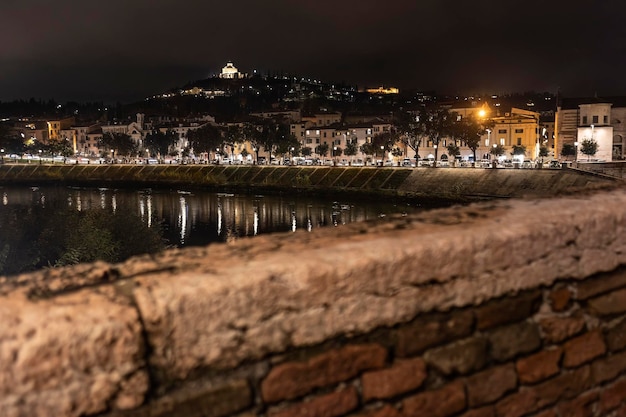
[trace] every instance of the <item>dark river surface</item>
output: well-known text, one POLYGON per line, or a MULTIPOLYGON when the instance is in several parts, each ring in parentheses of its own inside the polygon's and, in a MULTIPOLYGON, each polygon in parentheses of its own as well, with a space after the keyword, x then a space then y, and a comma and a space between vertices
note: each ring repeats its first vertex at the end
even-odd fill
POLYGON ((375 201, 328 199, 306 196, 249 195, 227 194, 181 189, 133 189, 81 188, 54 186, 31 187, 19 186, 0 187, 0 275, 10 275, 50 266, 67 265, 99 259, 111 262, 118 262, 136 254, 156 252, 169 247, 194 246, 268 233, 307 230, 330 226, 339 227, 343 224, 377 218, 385 215, 414 213, 425 209, 419 206, 382 199, 375 201))

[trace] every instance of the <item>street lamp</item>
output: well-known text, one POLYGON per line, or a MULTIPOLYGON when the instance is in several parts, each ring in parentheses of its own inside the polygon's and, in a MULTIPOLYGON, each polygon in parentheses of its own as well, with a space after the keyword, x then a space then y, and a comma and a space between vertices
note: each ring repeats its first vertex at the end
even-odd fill
POLYGON ((39 156, 39 163, 41 166, 42 162, 42 150, 40 149, 38 150, 39 156))
POLYGON ((255 165, 257 165, 258 161, 257 147, 253 147, 253 151, 255 155, 254 164, 255 165))
POLYGON ((3 164, 4 161, 4 155, 5 149, 3 148, 1 149, 0 150, 0 157, 3 164))
POLYGON ((335 166, 337 165, 336 161, 336 157, 334 156, 336 156, 337 146, 334 146, 333 149, 333 165, 335 166))
POLYGON ((294 147, 291 147, 290 150, 290 158, 289 165, 293 165, 293 157, 294 147))
POLYGON ((114 150, 115 149, 111 149, 110 151, 111 153, 112 163, 115 163, 114 150))
POLYGON ((577 162, 578 148, 579 143, 576 141, 574 142, 575 150, 575 162, 577 162))

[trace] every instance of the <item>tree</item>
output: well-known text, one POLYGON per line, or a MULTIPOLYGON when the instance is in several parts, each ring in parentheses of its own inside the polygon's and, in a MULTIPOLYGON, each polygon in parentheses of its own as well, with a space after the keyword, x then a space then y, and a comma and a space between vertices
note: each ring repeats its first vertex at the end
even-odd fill
POLYGON ((524 156, 526 152, 526 147, 523 145, 513 145, 512 148, 511 154, 512 156, 516 156, 520 155, 524 156))
POLYGON ((195 130, 189 130, 188 135, 188 141, 195 154, 202 153, 209 153, 214 152, 216 153, 223 148, 224 142, 221 130, 216 126, 208 123, 195 130))
POLYGON ((315 153, 323 157, 324 158, 328 153, 329 149, 329 145, 326 143, 322 143, 315 148, 315 153))
POLYGON ((562 148, 561 151, 561 156, 566 157, 576 156, 577 152, 576 146, 573 144, 569 143, 565 143, 562 148))
POLYGON ((344 153, 347 156, 354 157, 358 152, 358 150, 357 141, 356 138, 347 143, 345 148, 344 153))
POLYGON ((309 147, 303 147, 301 150, 301 152, 302 156, 307 157, 311 156, 312 152, 312 149, 309 147))
POLYGON ((435 107, 437 108, 430 109, 425 113, 424 128, 427 135, 430 139, 433 145, 435 153, 435 157, 434 166, 436 167, 439 144, 444 137, 454 136, 456 115, 450 112, 447 108, 441 107, 435 107))
POLYGON ((598 143, 593 139, 584 139, 581 144, 581 153, 587 156, 588 161, 592 155, 593 156, 597 153, 598 147, 598 143))
POLYGON ((539 151, 538 155, 541 159, 541 163, 543 163, 543 158, 548 156, 549 154, 548 148, 544 145, 541 145, 539 149, 539 151))
POLYGON ((100 140, 99 148, 106 153, 110 150, 113 151, 111 156, 119 155, 130 156, 137 153, 137 146, 129 135, 122 133, 105 133, 100 140))
POLYGON ((490 150, 490 154, 497 158, 497 157, 501 156, 505 153, 505 149, 503 145, 497 144, 498 145, 494 145, 490 150))
POLYGON ((458 145, 456 143, 452 142, 448 144, 446 148, 450 157, 451 157, 454 161, 459 154, 460 156, 460 149, 458 145))
POLYGON ((455 123, 454 132, 453 136, 464 144, 472 151, 474 163, 476 163, 477 159, 476 152, 480 145, 481 141, 481 137, 490 127, 491 123, 479 122, 473 117, 465 117, 455 123))
POLYGON ((361 144, 360 150, 362 153, 368 156, 372 156, 374 155, 376 151, 372 143, 368 142, 367 142, 362 145, 361 144))
POLYGON ((428 117, 425 109, 423 108, 416 114, 409 112, 398 112, 393 114, 397 117, 394 122, 397 133, 398 132, 401 143, 415 152, 415 156, 416 162, 419 158, 419 147, 427 137, 426 125, 424 122, 428 117))
POLYGON ((374 154, 377 155, 379 151, 382 157, 380 158, 384 157, 385 153, 390 151, 395 143, 396 136, 397 135, 390 131, 379 133, 372 137, 372 143, 374 154))
POLYGON ((164 132, 157 130, 147 133, 144 140, 144 144, 145 148, 151 150, 153 155, 159 154, 160 155, 167 155, 171 146, 175 145, 175 144, 178 139, 176 133, 171 130, 164 132))

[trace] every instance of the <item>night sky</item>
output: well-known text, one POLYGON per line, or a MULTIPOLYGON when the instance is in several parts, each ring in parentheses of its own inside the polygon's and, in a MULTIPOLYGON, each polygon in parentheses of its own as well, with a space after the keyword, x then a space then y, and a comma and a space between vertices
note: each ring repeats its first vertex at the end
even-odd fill
POLYGON ((360 87, 391 86, 429 90, 447 94, 469 94, 559 90, 566 95, 626 95, 626 26, 623 20, 626 7, 622 1, 599 2, 530 0, 523 2, 484 0, 462 1, 438 0, 237 0, 231 1, 159 0, 0 0, 0 101, 28 98, 87 101, 131 101, 218 73, 229 59, 243 72, 261 71, 304 75, 330 82, 346 82, 360 87))

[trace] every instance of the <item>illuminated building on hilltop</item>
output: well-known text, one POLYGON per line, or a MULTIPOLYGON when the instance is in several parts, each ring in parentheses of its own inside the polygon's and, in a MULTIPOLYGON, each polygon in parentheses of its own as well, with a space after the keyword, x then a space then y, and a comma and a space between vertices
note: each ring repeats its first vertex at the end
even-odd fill
POLYGON ((366 91, 371 94, 399 94, 399 89, 393 87, 385 88, 381 86, 380 87, 371 89, 367 89, 366 91))
POLYGON ((219 77, 225 79, 234 79, 245 78, 245 74, 242 73, 238 71, 238 69, 234 66, 232 62, 228 62, 225 67, 222 68, 222 71, 219 77))

